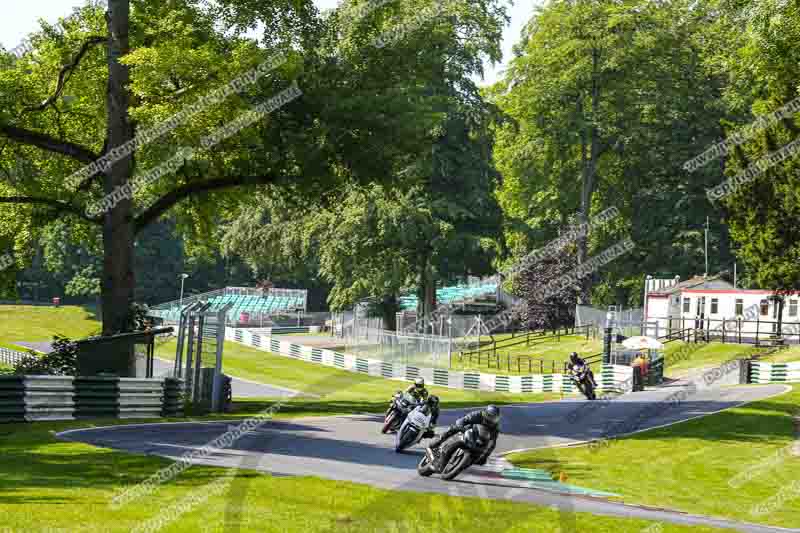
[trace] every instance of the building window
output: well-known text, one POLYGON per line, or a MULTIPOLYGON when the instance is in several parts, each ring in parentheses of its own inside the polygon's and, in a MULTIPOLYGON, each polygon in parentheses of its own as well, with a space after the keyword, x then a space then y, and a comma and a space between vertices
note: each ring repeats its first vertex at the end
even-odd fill
POLYGON ((797 300, 790 300, 789 303, 789 316, 792 317, 796 317, 797 315, 797 300))
POLYGON ((736 299, 735 302, 735 315, 740 317, 743 313, 743 299, 736 299))
POLYGON ((711 301, 711 308, 710 313, 713 314, 718 314, 718 298, 712 298, 711 301))
POLYGON ((769 311, 769 305, 768 300, 765 299, 760 301, 760 314, 763 316, 767 316, 769 311))
POLYGON ((689 313, 690 311, 690 298, 684 298, 683 303, 683 313, 689 313))

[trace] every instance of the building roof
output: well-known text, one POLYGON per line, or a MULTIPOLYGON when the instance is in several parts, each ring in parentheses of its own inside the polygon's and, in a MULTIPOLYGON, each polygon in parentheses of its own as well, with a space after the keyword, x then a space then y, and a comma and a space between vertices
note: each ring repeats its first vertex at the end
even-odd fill
POLYGON ((685 290, 722 289, 735 289, 732 284, 722 279, 720 275, 706 277, 702 276, 695 276, 687 280, 683 281, 671 286, 657 291, 653 291, 648 294, 656 295, 667 295, 679 293, 685 290))

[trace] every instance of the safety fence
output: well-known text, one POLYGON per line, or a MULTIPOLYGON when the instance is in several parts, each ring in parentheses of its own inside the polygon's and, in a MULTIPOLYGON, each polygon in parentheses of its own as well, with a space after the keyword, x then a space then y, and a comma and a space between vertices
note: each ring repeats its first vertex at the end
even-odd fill
MULTIPOLYGON (((441 368, 435 368, 403 364, 355 355, 338 351, 296 344, 243 329, 226 328, 226 339, 267 352, 313 363, 382 378, 409 381, 421 377, 434 386, 476 391, 519 393, 561 392, 568 393, 576 391, 571 378, 567 374, 561 373, 517 376, 511 375, 498 375, 466 371, 462 372, 441 368)), ((623 389, 623 385, 612 380, 603 382, 602 386, 614 390, 623 389)), ((625 372, 617 372, 622 380, 627 379, 625 372)))
POLYGON ((361 329, 336 340, 342 352, 395 364, 446 369, 451 368, 451 355, 456 348, 454 340, 446 337, 384 330, 380 329, 361 329))
POLYGON ((626 365, 603 364, 601 369, 600 378, 598 382, 599 388, 603 390, 609 390, 624 393, 633 390, 633 367, 626 365))
POLYGON ((756 361, 750 362, 749 381, 753 383, 795 382, 800 382, 800 362, 772 363, 756 361))
POLYGON ((514 366, 520 373, 526 366, 531 374, 538 366, 540 375, 548 366, 554 374, 557 369, 562 371, 566 361, 557 362, 551 359, 536 358, 534 353, 513 355, 499 353, 508 350, 518 351, 529 348, 534 351, 537 345, 552 342, 560 342, 562 337, 573 336, 585 336, 586 340, 590 340, 592 325, 556 328, 552 330, 530 330, 523 332, 514 332, 511 336, 496 340, 491 336, 489 341, 481 341, 478 348, 472 349, 462 345, 461 350, 452 359, 460 363, 466 361, 473 365, 477 360, 477 365, 486 364, 488 368, 505 366, 510 372, 514 366))
POLYGON ((170 378, 156 379, 48 376, 13 375, 0 377, 0 422, 14 422, 56 420, 72 420, 82 418, 151 418, 183 416, 183 403, 181 395, 181 381, 170 378))

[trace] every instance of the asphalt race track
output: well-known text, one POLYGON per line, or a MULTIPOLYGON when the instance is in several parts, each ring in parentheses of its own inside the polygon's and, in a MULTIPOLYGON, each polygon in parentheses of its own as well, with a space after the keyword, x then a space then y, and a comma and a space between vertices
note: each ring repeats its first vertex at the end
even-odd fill
MULTIPOLYGON (((228 449, 220 449, 194 462, 207 465, 251 468, 279 475, 309 475, 368 484, 379 488, 512 500, 558 507, 565 510, 664 521, 687 525, 706 525, 751 532, 799 531, 690 515, 684 513, 613 502, 598 498, 562 494, 528 488, 524 482, 499 477, 496 467, 472 468, 453 482, 418 477, 415 469, 423 451, 418 447, 402 455, 393 452, 394 436, 380 434, 382 417, 374 415, 353 415, 344 417, 307 418, 269 421, 259 428, 243 436, 228 449)), ((705 415, 744 403, 780 394, 789 389, 781 384, 700 390, 679 402, 667 401, 680 387, 670 387, 627 395, 611 401, 584 402, 578 399, 503 407, 502 432, 495 455, 519 449, 568 445, 602 436, 611 427, 615 435, 655 427, 705 415)), ((138 453, 153 454, 177 459, 185 453, 201 448, 235 425, 231 423, 200 423, 153 424, 72 430, 59 434, 58 438, 138 453)), ((441 413, 439 427, 449 424, 466 411, 452 410, 441 413)))

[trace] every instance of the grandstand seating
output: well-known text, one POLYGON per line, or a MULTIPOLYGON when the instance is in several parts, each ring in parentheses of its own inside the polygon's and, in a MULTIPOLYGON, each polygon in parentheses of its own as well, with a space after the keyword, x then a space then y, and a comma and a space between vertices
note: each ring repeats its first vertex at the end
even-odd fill
MULTIPOLYGON (((436 294, 438 304, 454 304, 465 301, 479 299, 483 297, 487 297, 495 294, 497 290, 497 283, 484 283, 482 284, 462 285, 451 287, 446 287, 437 289, 436 294)), ((404 310, 414 310, 417 306, 418 298, 415 294, 399 297, 400 308, 404 310)))
MULTIPOLYGON (((304 309, 305 302, 303 297, 299 296, 248 294, 229 293, 225 291, 221 294, 216 294, 207 298, 212 310, 221 308, 228 304, 232 304, 227 317, 238 318, 244 313, 251 315, 264 315, 278 313, 282 311, 291 312, 304 309)), ((174 302, 161 306, 157 306, 150 311, 152 315, 160 317, 169 322, 177 322, 180 315, 180 309, 174 302)), ((188 304, 190 300, 188 298, 184 301, 184 305, 188 304)))

